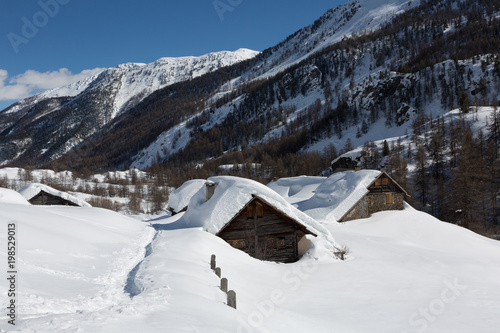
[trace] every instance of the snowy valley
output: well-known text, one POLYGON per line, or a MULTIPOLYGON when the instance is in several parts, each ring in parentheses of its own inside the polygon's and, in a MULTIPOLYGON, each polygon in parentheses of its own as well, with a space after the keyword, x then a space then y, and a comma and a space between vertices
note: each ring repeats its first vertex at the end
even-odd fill
MULTIPOLYGON (((334 221, 322 222, 338 244, 348 245, 350 251, 345 260, 340 260, 322 243, 312 239, 312 247, 297 263, 283 264, 257 260, 198 227, 188 227, 183 221, 183 213, 141 221, 98 208, 31 206, 13 190, 1 190, 0 199, 2 228, 15 223, 18 242, 16 260, 18 275, 16 332, 301 332, 305 330, 319 332, 496 332, 500 295, 497 288, 500 265, 500 244, 465 229, 440 221, 407 205, 403 211, 381 212, 369 218, 340 224, 334 221), (220 289, 220 280, 210 268, 210 257, 216 255, 217 265, 237 296, 237 309, 228 308, 226 296, 220 289), (133 282, 138 291, 131 298, 130 287, 133 282), (131 281, 129 276, 138 264, 131 281)), ((315 187, 308 178, 298 179, 288 190, 282 186, 279 192, 290 193, 294 200, 312 197, 315 187)), ((13 327, 5 324, 9 318, 3 312, 0 316, 2 332, 11 332, 13 327)), ((8 287, 4 279, 2 295, 6 296, 8 287)), ((7 297, 2 297, 2 308, 7 309, 7 297)), ((0 260, 6 262, 7 254, 2 250, 0 260)), ((2 232, 2 244, 6 241, 6 234, 2 232)))
POLYGON ((276 45, 260 52, 244 49, 211 53, 198 57, 162 58, 150 64, 128 63, 109 68, 92 77, 21 100, 0 113, 0 264, 4 272, 0 280, 0 333, 71 332, 128 332, 279 333, 283 332, 400 333, 495 333, 500 325, 500 109, 500 2, 485 0, 348 0, 276 45), (236 305, 229 294, 228 290, 236 292, 236 305))

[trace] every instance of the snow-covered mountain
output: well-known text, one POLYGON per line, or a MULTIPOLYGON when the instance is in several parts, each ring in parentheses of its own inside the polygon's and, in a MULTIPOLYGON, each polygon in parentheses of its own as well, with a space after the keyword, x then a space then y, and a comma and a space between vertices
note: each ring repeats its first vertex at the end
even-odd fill
MULTIPOLYGON (((409 129, 413 119, 419 114, 442 115, 457 107, 464 96, 474 103, 488 104, 499 97, 496 88, 500 81, 496 41, 489 38, 498 26, 498 5, 488 2, 449 0, 422 1, 400 0, 350 0, 345 4, 331 10, 312 24, 296 32, 282 42, 247 61, 213 71, 202 77, 196 76, 207 70, 207 65, 193 66, 194 71, 186 70, 181 75, 158 69, 172 60, 164 59, 149 65, 132 64, 114 69, 114 75, 101 74, 77 97, 56 97, 38 102, 36 106, 9 113, 9 108, 0 114, 0 160, 20 165, 39 164, 59 158, 57 162, 63 168, 116 168, 133 166, 143 169, 172 159, 186 165, 196 165, 247 147, 285 142, 281 154, 303 151, 321 151, 332 142, 340 150, 349 138, 359 143, 402 135, 409 129), (150 93, 150 87, 161 87, 169 78, 188 79, 150 93)), ((242 51, 248 59, 254 52, 242 51)))
POLYGON ((198 77, 224 67, 255 57, 259 52, 246 49, 240 49, 233 52, 226 51, 211 53, 198 57, 163 58, 149 64, 129 63, 110 68, 84 80, 62 87, 47 91, 20 101, 0 112, 0 133, 5 139, 0 146, 0 164, 5 164, 25 153, 29 155, 27 160, 34 159, 39 155, 44 155, 49 152, 44 159, 49 160, 59 157, 99 130, 121 113, 131 109, 152 93, 167 86, 198 77), (37 142, 32 140, 40 132, 37 142), (64 136, 64 142, 58 140, 64 136), (36 122, 36 129, 32 126, 36 122))
POLYGON ((166 57, 149 64, 139 63, 128 63, 104 70, 100 73, 66 86, 55 88, 22 100, 5 109, 2 113, 14 113, 27 108, 33 108, 36 104, 48 99, 62 97, 75 97, 84 92, 92 85, 99 85, 101 90, 108 90, 109 81, 120 81, 118 88, 114 93, 114 99, 112 117, 135 106, 145 97, 155 91, 172 84, 198 77, 226 66, 255 57, 260 52, 242 48, 233 52, 229 51, 214 52, 197 57, 192 56, 180 57, 166 57))
POLYGON ((421 0, 349 0, 345 4, 331 9, 312 24, 294 33, 281 43, 264 51, 265 58, 252 69, 251 75, 261 78, 271 77, 291 66, 299 63, 313 54, 346 38, 376 30, 391 20, 397 15, 407 10, 414 8, 420 4, 421 0))
MULTIPOLYGON (((495 65, 496 53, 482 54, 479 48, 469 47, 469 53, 460 48, 461 43, 474 43, 459 36, 472 36, 469 32, 472 26, 488 28, 487 20, 456 25, 464 10, 473 10, 473 2, 443 1, 351 1, 330 11, 313 24, 295 33, 282 43, 263 52, 253 67, 217 91, 222 102, 169 128, 132 158, 132 166, 144 168, 177 154, 195 149, 198 133, 201 140, 208 135, 223 136, 223 152, 238 149, 243 141, 253 145, 277 138, 286 138, 303 130, 308 140, 300 143, 302 151, 321 151, 332 142, 340 150, 349 138, 360 146, 365 142, 403 135, 411 130, 411 122, 417 114, 442 115, 459 106, 460 93, 466 93, 469 100, 486 105, 499 96, 495 87, 500 81, 495 65), (254 88, 232 95, 238 82, 255 82, 254 88), (439 33, 432 32, 426 25, 434 26, 439 33), (418 29, 414 28, 415 23, 422 24, 418 29), (249 126, 259 130, 248 131, 249 126), (241 129, 233 132, 235 126, 241 129)), ((199 154, 199 159, 217 156, 199 154)), ((211 146, 204 151, 220 151, 211 146)))

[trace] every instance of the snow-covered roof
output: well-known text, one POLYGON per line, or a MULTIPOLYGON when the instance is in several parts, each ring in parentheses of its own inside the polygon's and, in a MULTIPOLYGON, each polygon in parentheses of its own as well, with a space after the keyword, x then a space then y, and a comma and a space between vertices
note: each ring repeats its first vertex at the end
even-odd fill
POLYGON ((76 197, 65 192, 60 191, 46 185, 37 183, 32 183, 25 186, 18 191, 25 199, 29 201, 41 192, 44 192, 61 198, 82 207, 91 207, 91 205, 84 201, 77 198, 76 197))
POLYGON ((227 176, 210 177, 208 181, 215 183, 216 187, 213 196, 206 202, 206 189, 204 185, 193 197, 190 202, 188 209, 183 218, 187 224, 193 227, 201 227, 209 233, 216 234, 220 231, 251 201, 256 197, 261 199, 286 216, 305 226, 307 230, 327 240, 331 245, 335 244, 330 232, 313 218, 295 208, 276 192, 262 184, 252 180, 242 178, 227 176))
POLYGON ((370 191, 368 189, 374 181, 382 175, 382 171, 372 170, 361 170, 359 171, 352 171, 340 172, 332 175, 323 182, 316 190, 314 195, 310 199, 299 204, 299 208, 311 216, 319 220, 329 221, 331 220, 338 221, 370 191))
POLYGON ((189 202, 194 195, 204 186, 206 181, 199 179, 196 179, 187 181, 181 186, 174 191, 169 195, 168 208, 172 210, 175 213, 179 213, 188 206, 189 202))
POLYGON ((270 182, 267 186, 282 196, 286 200, 290 203, 295 203, 301 201, 306 200, 312 197, 317 187, 327 179, 326 177, 308 176, 300 176, 296 177, 281 178, 277 180, 270 182))
POLYGON ((0 203, 5 204, 15 204, 26 205, 30 205, 28 201, 20 194, 16 191, 4 188, 0 188, 0 203))

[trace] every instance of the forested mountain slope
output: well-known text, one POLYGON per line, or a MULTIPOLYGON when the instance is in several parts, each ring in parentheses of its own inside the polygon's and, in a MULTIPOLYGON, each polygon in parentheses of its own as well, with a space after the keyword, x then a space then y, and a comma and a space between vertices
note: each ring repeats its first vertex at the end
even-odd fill
POLYGON ((246 49, 241 49, 234 52, 218 52, 196 57, 162 58, 150 64, 142 64, 130 63, 107 69, 94 76, 67 86, 51 90, 23 100, 0 112, 0 164, 35 165, 58 158, 77 146, 111 122, 119 115, 132 108, 150 94, 169 85, 192 79, 253 57, 259 53, 246 49))

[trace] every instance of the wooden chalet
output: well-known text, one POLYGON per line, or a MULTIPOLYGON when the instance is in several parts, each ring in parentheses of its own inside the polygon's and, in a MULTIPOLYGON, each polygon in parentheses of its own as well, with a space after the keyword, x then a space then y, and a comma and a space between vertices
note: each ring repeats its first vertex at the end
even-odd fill
POLYGON ((53 205, 74 206, 80 206, 75 203, 71 201, 65 199, 61 197, 41 190, 39 193, 29 200, 28 201, 33 205, 53 205))
MULTIPOLYGON (((347 171, 335 173, 323 181, 314 189, 314 193, 310 198, 303 201, 296 202, 297 207, 318 221, 330 222, 334 221, 341 222, 370 217, 373 213, 390 210, 400 210, 404 209, 404 198, 409 195, 399 184, 386 173, 378 170, 361 170, 357 171, 347 171)), ((271 184, 271 186, 282 192, 278 184, 271 184)))
POLYGON ((339 220, 339 222, 344 222, 355 219, 366 218, 377 212, 392 210, 404 210, 404 200, 408 193, 394 180, 385 172, 381 172, 379 176, 374 179, 367 187, 367 191, 364 196, 355 203, 353 207, 348 210, 339 220))
POLYGON ((41 184, 33 183, 26 186, 19 190, 19 192, 27 201, 33 205, 60 205, 65 206, 86 207, 90 207, 90 205, 84 201, 80 200, 73 196, 67 193, 59 191, 51 187, 41 184))
POLYGON ((344 222, 352 220, 370 217, 374 213, 382 211, 397 210, 404 210, 404 200, 408 193, 393 179, 385 172, 370 170, 362 170, 354 173, 366 172, 366 177, 362 178, 354 194, 354 198, 351 197, 350 205, 343 205, 341 212, 338 217, 338 222, 344 222))
POLYGON ((316 236, 320 235, 331 240, 331 236, 327 230, 312 218, 295 208, 275 192, 267 187, 254 181, 236 177, 222 176, 210 178, 206 185, 193 199, 184 217, 192 225, 200 225, 207 231, 221 238, 233 247, 242 251, 257 259, 278 262, 289 263, 297 261, 310 247, 310 240, 307 239, 306 235, 316 236))
POLYGON ((299 245, 301 241, 306 234, 317 235, 307 229, 304 225, 282 213, 263 199, 256 196, 221 230, 216 234, 234 247, 243 251, 255 258, 263 260, 289 263, 297 261, 300 256, 299 245))

